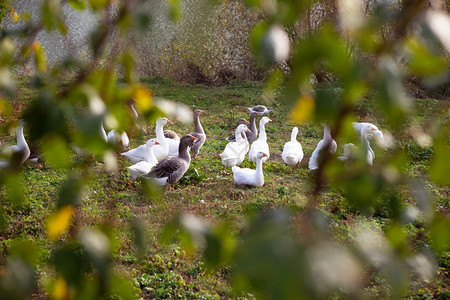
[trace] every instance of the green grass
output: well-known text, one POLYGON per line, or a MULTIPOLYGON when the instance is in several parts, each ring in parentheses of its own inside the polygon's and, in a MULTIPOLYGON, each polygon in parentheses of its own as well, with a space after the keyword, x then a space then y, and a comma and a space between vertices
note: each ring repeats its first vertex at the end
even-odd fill
MULTIPOLYGON (((199 258, 186 255, 177 245, 165 246, 159 244, 158 237, 161 227, 178 212, 187 211, 208 219, 228 222, 236 235, 245 225, 247 215, 275 208, 287 208, 293 211, 301 211, 312 192, 313 179, 307 168, 308 159, 322 135, 322 128, 312 124, 300 125, 298 139, 302 144, 306 156, 298 169, 292 169, 282 163, 281 154, 284 143, 289 140, 293 123, 287 118, 291 106, 280 100, 270 105, 274 108, 273 122, 267 125, 268 140, 271 151, 271 159, 264 165, 265 185, 261 188, 236 188, 229 170, 223 172, 219 154, 226 144, 225 138, 233 133, 236 119, 248 116, 246 107, 261 103, 262 86, 258 83, 242 83, 236 82, 224 87, 216 87, 180 85, 168 80, 158 78, 142 80, 157 96, 183 103, 193 109, 199 108, 207 111, 200 119, 208 137, 198 157, 193 160, 187 177, 177 184, 172 192, 163 190, 160 200, 146 198, 140 182, 132 182, 124 168, 132 163, 118 157, 120 169, 118 173, 109 173, 101 162, 95 162, 75 221, 82 226, 106 223, 116 228, 116 244, 113 251, 114 265, 123 273, 134 279, 144 298, 197 298, 208 299, 247 296, 234 293, 229 280, 231 270, 221 269, 215 272, 207 272, 203 263, 199 258), (138 257, 132 244, 133 234, 130 222, 136 218, 142 220, 148 237, 149 245, 144 257, 138 257)), ((54 209, 59 187, 65 179, 65 172, 46 167, 26 165, 21 176, 25 201, 18 209, 2 201, 9 220, 9 226, 1 240, 0 262, 4 264, 12 241, 22 238, 29 238, 42 248, 42 262, 50 255, 45 233, 45 220, 54 209)), ((397 138, 406 155, 403 171, 410 176, 420 178, 428 183, 439 211, 449 213, 448 188, 430 184, 425 176, 432 153, 431 149, 418 147, 410 137, 406 125, 397 138)), ((338 241, 346 242, 352 226, 362 217, 348 203, 341 188, 326 187, 320 198, 319 208, 331 219, 332 233, 338 241)), ((434 118, 444 118, 449 108, 449 101, 415 100, 417 111, 409 120, 407 124, 430 125, 434 118)), ((433 284, 417 280, 411 288, 410 294, 420 297, 435 293, 440 289, 449 287, 448 279, 440 275, 433 284)), ((361 102, 356 112, 361 121, 374 121, 383 131, 387 123, 375 112, 374 105, 369 98, 361 102)), ((394 213, 386 208, 390 194, 382 194, 369 219, 383 227, 394 213)), ((382 280, 374 280, 367 289, 368 295, 385 295, 386 283, 382 280)), ((14 105, 18 107, 28 101, 35 92, 22 85, 14 105)), ((403 205, 413 202, 411 194, 406 187, 396 193, 403 205)), ((177 123, 166 127, 182 134, 192 131, 192 125, 177 123)), ((154 124, 149 124, 150 136, 142 136, 131 141, 131 148, 154 136, 154 124)), ((383 161, 390 153, 376 148, 376 160, 383 161)), ((407 232, 413 237, 419 235, 417 227, 411 227, 407 232)), ((14 135, 4 136, 3 141, 14 141, 14 135)), ((448 270, 448 252, 442 260, 448 270)), ((242 165, 246 167, 251 166, 247 158, 242 165)), ((7 196, 7 191, 1 190, 2 199, 7 196)), ((337 151, 342 153, 342 144, 337 151)))

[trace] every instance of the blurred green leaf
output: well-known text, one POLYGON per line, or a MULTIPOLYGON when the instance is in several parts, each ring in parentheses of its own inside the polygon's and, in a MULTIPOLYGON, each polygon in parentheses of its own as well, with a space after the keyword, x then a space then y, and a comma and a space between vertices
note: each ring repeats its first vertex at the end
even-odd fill
POLYGON ((131 223, 133 234, 133 238, 134 244, 137 248, 137 254, 141 256, 144 254, 146 247, 148 242, 145 230, 145 227, 143 223, 140 219, 136 218, 134 218, 131 223))
POLYGON ((402 73, 399 66, 392 57, 383 57, 380 61, 380 65, 381 71, 378 82, 377 101, 378 106, 384 113, 387 119, 393 126, 397 128, 403 124, 405 119, 405 113, 409 113, 412 108, 412 101, 406 96, 406 91, 402 83, 403 79, 402 73))
POLYGON ((64 35, 67 33, 67 29, 62 17, 61 1, 57 0, 45 0, 42 6, 41 13, 41 21, 48 31, 51 31, 57 29, 64 35))
POLYGON ((450 184, 450 169, 447 167, 450 165, 449 148, 448 139, 450 131, 449 130, 449 126, 445 124, 440 130, 434 142, 433 146, 434 154, 431 163, 429 171, 430 176, 432 180, 439 184, 450 184))
POLYGON ((63 184, 59 192, 59 196, 56 205, 58 209, 63 207, 67 205, 71 205, 76 206, 81 203, 84 181, 79 175, 74 173, 69 175, 67 179, 63 184))
POLYGON ((181 1, 179 0, 167 0, 167 2, 169 6, 169 14, 170 18, 174 21, 176 21, 180 19, 182 15, 182 8, 181 1))
POLYGON ((406 235, 405 230, 401 224, 397 223, 392 223, 387 229, 386 236, 388 240, 395 250, 400 254, 405 257, 410 253, 406 235))
POLYGON ((380 178, 372 175, 368 173, 362 173, 348 179, 345 183, 345 187, 346 193, 348 200, 354 207, 360 211, 365 214, 369 214, 372 206, 375 201, 376 197, 378 193, 382 187, 382 183, 380 178))
POLYGON ((405 41, 405 48, 410 57, 409 66, 412 73, 419 75, 429 75, 436 74, 442 72, 446 69, 446 63, 444 59, 429 52, 427 48, 420 41, 416 39, 410 38, 405 41))
POLYGON ((34 141, 39 140, 46 135, 51 133, 55 136, 63 137, 67 137, 68 129, 67 118, 64 116, 71 111, 57 101, 49 92, 43 92, 34 99, 31 102, 26 108, 23 114, 23 117, 27 122, 30 134, 30 139, 34 141))
POLYGON ((450 251, 450 217, 447 215, 436 214, 430 226, 429 236, 431 240, 431 244, 435 250, 439 253, 443 253, 445 251, 450 251))
POLYGON ((316 90, 315 101, 315 113, 316 121, 320 122, 323 121, 332 120, 336 118, 339 113, 341 106, 339 99, 340 97, 333 89, 327 88, 321 88, 316 90))
POLYGON ((124 300, 129 299, 135 299, 139 298, 139 293, 136 292, 141 290, 139 290, 135 288, 130 280, 124 277, 114 273, 111 276, 111 287, 112 293, 114 296, 124 300))
POLYGON ((217 268, 217 267, 229 264, 231 261, 235 251, 236 241, 231 237, 230 232, 230 228, 223 224, 216 224, 211 230, 207 232, 206 237, 206 247, 204 251, 204 257, 209 268, 217 268))
POLYGON ((82 10, 86 8, 86 4, 85 0, 69 0, 68 2, 72 8, 73 7, 74 9, 81 10, 82 10))
POLYGON ((50 166, 58 168, 65 168, 69 167, 71 157, 70 150, 65 140, 58 136, 48 136, 43 140, 42 145, 42 149, 45 160, 50 166))
POLYGON ((145 32, 149 27, 152 23, 152 19, 150 15, 148 13, 141 11, 143 12, 138 12, 136 16, 135 15, 136 21, 136 22, 138 25, 138 27, 141 32, 145 32))
POLYGON ((100 10, 106 7, 107 4, 108 6, 109 1, 107 0, 89 0, 90 5, 93 10, 95 11, 100 10))
POLYGON ((12 256, 19 258, 25 262, 32 266, 37 265, 39 262, 39 255, 41 254, 39 249, 36 245, 32 240, 24 239, 18 239, 13 241, 10 247, 10 252, 12 256))
POLYGON ((31 265, 21 259, 17 258, 10 258, 6 263, 2 273, 0 277, 0 291, 2 298, 7 299, 26 299, 27 297, 36 286, 36 275, 31 265))
POLYGON ((23 190, 22 180, 20 176, 20 173, 15 173, 10 172, 7 177, 6 175, 5 178, 5 182, 4 182, 7 188, 7 196, 9 201, 16 207, 21 207, 23 204, 25 200, 23 190))
POLYGON ((78 245, 70 243, 60 248, 55 249, 52 255, 52 261, 58 274, 64 277, 67 282, 70 286, 79 287, 82 285, 83 274, 91 268, 87 259, 85 251, 78 245))

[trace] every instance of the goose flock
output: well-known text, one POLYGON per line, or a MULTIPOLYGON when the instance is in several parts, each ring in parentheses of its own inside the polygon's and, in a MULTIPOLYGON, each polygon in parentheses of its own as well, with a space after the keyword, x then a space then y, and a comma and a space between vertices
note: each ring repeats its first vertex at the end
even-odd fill
MULTIPOLYGON (((112 130, 107 134, 101 123, 100 134, 105 141, 114 145, 121 151, 120 155, 134 163, 126 168, 132 179, 144 178, 162 186, 167 185, 171 188, 173 184, 179 181, 188 169, 191 161, 191 156, 196 157, 206 140, 206 135, 200 121, 200 115, 205 112, 197 108, 193 113, 194 130, 183 137, 171 130, 164 130, 164 125, 173 124, 167 117, 156 119, 155 133, 156 137, 150 139, 144 144, 127 151, 129 140, 126 133, 112 130)), ((224 168, 231 168, 234 182, 237 186, 251 186, 260 187, 264 185, 263 165, 270 157, 270 151, 265 126, 273 120, 263 114, 272 114, 273 110, 262 105, 258 105, 248 109, 250 116, 250 122, 243 118, 238 120, 235 134, 226 139, 229 141, 223 151, 219 155, 224 168), (256 164, 256 169, 238 167, 248 154, 248 160, 256 164), (256 120, 260 116, 259 133, 256 125, 256 120)), ((383 142, 383 134, 375 125, 365 122, 352 122, 355 133, 361 138, 360 152, 355 144, 344 144, 344 153, 336 158, 343 161, 351 161, 355 159, 357 153, 363 153, 365 162, 372 166, 375 155, 370 145, 370 140, 373 138, 383 142)), ((0 158, 0 168, 19 167, 30 157, 30 150, 23 133, 25 123, 21 119, 16 127, 17 145, 1 147, 0 158)), ((323 139, 319 141, 309 160, 308 167, 313 172, 319 168, 320 157, 323 151, 328 151, 333 155, 337 149, 337 144, 331 134, 331 129, 327 124, 323 124, 324 128, 323 139)), ((286 165, 297 168, 304 156, 302 146, 297 139, 299 128, 294 126, 291 133, 291 139, 284 144, 282 158, 286 165)), ((126 104, 133 115, 137 120, 137 113, 131 101, 126 104)), ((85 154, 85 150, 73 146, 76 153, 85 154)), ((138 127, 142 131, 146 131, 138 127)))

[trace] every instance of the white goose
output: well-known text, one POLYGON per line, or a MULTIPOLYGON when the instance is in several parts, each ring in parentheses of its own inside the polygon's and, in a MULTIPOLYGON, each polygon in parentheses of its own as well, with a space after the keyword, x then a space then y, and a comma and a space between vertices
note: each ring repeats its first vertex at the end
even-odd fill
POLYGON ((180 180, 189 167, 191 159, 188 148, 193 146, 193 144, 199 139, 189 134, 184 136, 180 139, 179 152, 178 156, 165 159, 161 161, 147 174, 142 177, 146 178, 151 179, 156 183, 161 186, 169 184, 172 188, 172 185, 180 180))
MULTIPOLYGON (((195 136, 199 139, 193 144, 190 150, 192 152, 192 156, 195 157, 198 155, 199 150, 202 146, 206 140, 206 136, 202 126, 199 119, 200 114, 204 113, 204 110, 196 109, 193 113, 194 131, 188 134, 195 136)), ((166 131, 164 131, 169 145, 169 152, 168 156, 178 156, 178 151, 180 140, 173 139, 167 138, 166 131)))
POLYGON ((25 123, 23 120, 19 120, 18 124, 16 128, 16 132, 17 144, 3 149, 2 154, 9 156, 9 160, 0 160, 0 168, 6 168, 11 165, 16 168, 20 167, 28 158, 30 155, 30 150, 24 136, 23 131, 25 123))
POLYGON ((242 133, 249 130, 245 124, 240 124, 237 128, 235 132, 235 136, 236 142, 229 142, 224 149, 223 153, 219 154, 221 158, 222 164, 226 167, 232 167, 239 164, 243 161, 248 150, 249 144, 246 138, 242 136, 242 133))
POLYGON ((348 143, 344 145, 343 154, 337 157, 339 159, 337 160, 345 161, 354 160, 356 155, 357 149, 357 147, 352 143, 348 143))
POLYGON ((163 126, 167 124, 173 124, 171 121, 164 117, 163 118, 159 118, 156 122, 156 126, 155 130, 156 134, 156 139, 160 144, 153 147, 153 151, 155 156, 158 161, 160 161, 164 159, 168 156, 169 150, 169 146, 167 140, 168 140, 164 135, 164 131, 163 126))
MULTIPOLYGON (((156 140, 160 143, 153 147, 153 152, 157 162, 163 159, 159 159, 164 155, 167 156, 168 152, 168 146, 165 136, 164 138, 163 127, 166 124, 171 124, 173 123, 166 118, 161 118, 156 121, 156 140), (165 148, 160 146, 165 145, 165 148)), ((134 163, 137 163, 145 160, 149 156, 146 144, 137 147, 121 154, 123 156, 127 158, 134 163)))
POLYGON ((310 158, 308 166, 310 170, 317 170, 319 166, 319 158, 320 154, 324 149, 328 148, 331 153, 335 153, 337 149, 337 145, 336 141, 332 138, 331 134, 331 130, 328 126, 324 124, 324 135, 322 140, 318 143, 316 148, 313 152, 310 158))
POLYGON ((251 161, 256 164, 256 157, 258 152, 263 152, 267 155, 262 160, 263 163, 267 161, 270 156, 269 146, 268 145, 267 141, 267 137, 265 129, 265 124, 273 121, 267 117, 262 117, 260 121, 259 127, 259 135, 257 140, 252 143, 248 156, 250 161, 251 161))
POLYGON ((253 186, 260 187, 264 185, 264 177, 262 167, 263 163, 262 162, 263 157, 264 159, 268 155, 260 151, 256 156, 256 168, 255 170, 247 168, 241 168, 237 166, 232 166, 234 184, 239 185, 248 185, 253 186))
POLYGON ((145 160, 137 162, 137 163, 129 167, 127 167, 127 169, 132 178, 133 179, 137 179, 137 178, 146 174, 151 171, 151 170, 157 163, 156 157, 154 155, 152 147, 159 144, 159 142, 155 139, 151 139, 149 140, 148 140, 145 146, 147 151, 147 155, 145 160))
POLYGON ((119 132, 115 130, 111 130, 107 135, 107 141, 111 144, 115 146, 120 150, 122 151, 126 149, 128 147, 129 143, 129 139, 127 133, 123 131, 124 132, 119 132))
POLYGON ((168 145, 168 157, 178 156, 178 150, 180 142, 179 138, 178 140, 169 138, 168 139, 165 134, 165 137, 165 138, 168 145))
MULTIPOLYGON (((362 149, 364 152, 366 164, 373 165, 373 161, 375 157, 375 154, 370 145, 369 138, 373 137, 381 141, 383 140, 383 135, 381 131, 373 124, 368 123, 361 126, 360 131, 362 149)), ((352 159, 350 149, 351 147, 354 153, 356 146, 352 144, 346 144, 344 147, 344 155, 337 158, 343 160, 347 160, 352 159), (347 149, 347 154, 346 152, 347 149)))
POLYGON ((291 140, 290 141, 285 143, 282 154, 283 161, 288 165, 297 167, 300 163, 302 160, 304 155, 301 144, 297 141, 298 128, 294 127, 292 130, 291 136, 291 140))

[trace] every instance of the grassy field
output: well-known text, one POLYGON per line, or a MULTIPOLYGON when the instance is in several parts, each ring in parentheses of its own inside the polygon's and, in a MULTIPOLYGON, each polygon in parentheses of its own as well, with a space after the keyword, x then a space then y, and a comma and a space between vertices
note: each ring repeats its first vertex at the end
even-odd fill
MULTIPOLYGON (((261 103, 262 86, 258 83, 233 83, 226 87, 187 86, 160 79, 143 79, 156 96, 184 103, 192 109, 199 108, 207 112, 200 118, 207 135, 207 140, 185 177, 172 191, 163 191, 160 199, 148 199, 143 193, 141 183, 132 181, 124 168, 132 163, 119 157, 120 173, 109 173, 101 161, 97 161, 89 178, 89 185, 84 194, 76 222, 86 226, 103 223, 110 224, 115 228, 116 243, 113 249, 113 261, 118 270, 134 279, 144 298, 208 298, 251 297, 233 292, 229 281, 232 271, 232 267, 225 267, 211 273, 206 271, 204 263, 197 257, 188 256, 178 245, 166 246, 158 243, 158 236, 162 226, 178 212, 187 211, 209 219, 228 222, 233 233, 237 235, 245 225, 247 215, 273 208, 288 208, 295 212, 301 212, 312 192, 313 179, 307 167, 309 157, 322 135, 322 127, 312 124, 300 124, 298 139, 302 144, 305 156, 299 168, 293 169, 285 165, 280 157, 284 143, 289 140, 293 124, 289 119, 290 104, 279 101, 270 105, 274 111, 272 122, 266 126, 271 155, 270 160, 264 165, 265 185, 261 188, 237 188, 233 183, 231 169, 224 172, 218 153, 222 151, 226 144, 225 138, 234 132, 236 119, 248 116, 246 107, 261 103), (133 236, 131 222, 137 217, 144 222, 149 244, 148 251, 139 259, 132 245, 133 236)), ((23 169, 22 178, 26 200, 22 207, 16 208, 4 203, 9 221, 9 226, 0 240, 1 250, 0 263, 4 265, 11 241, 23 238, 31 239, 41 248, 41 262, 49 258, 49 246, 44 227, 45 219, 54 209, 59 187, 66 177, 65 171, 28 164, 23 169)), ((407 175, 427 181, 429 189, 435 200, 435 208, 446 215, 450 211, 448 187, 436 186, 428 182, 426 173, 432 153, 432 149, 418 147, 406 132, 411 124, 424 125, 431 124, 434 119, 448 117, 450 102, 418 98, 415 102, 417 109, 397 137, 408 158, 404 163, 407 175)), ((349 231, 356 222, 363 217, 350 206, 340 188, 326 188, 320 199, 320 207, 330 218, 335 238, 345 243, 349 231)), ((427 282, 417 279, 410 288, 409 295, 420 297, 428 297, 449 289, 450 253, 446 252, 439 258, 440 272, 435 281, 427 282)), ((370 98, 360 104, 356 113, 360 121, 374 122, 382 131, 390 129, 381 116, 376 113, 375 105, 370 98)), ((374 209, 369 220, 382 228, 388 221, 391 213, 380 199, 380 205, 374 209)), ((367 284, 367 293, 373 296, 386 296, 386 283, 381 279, 367 284)), ((34 92, 22 85, 15 105, 18 114, 21 106, 31 98, 34 92)), ((176 123, 166 128, 185 134, 193 130, 193 125, 176 123)), ((151 135, 131 139, 131 147, 144 143, 146 139, 154 136, 154 124, 147 126, 151 135)), ((420 241, 420 227, 411 226, 407 233, 417 245, 420 241)), ((383 161, 390 153, 375 146, 376 161, 383 161)), ((405 204, 415 202, 412 196, 406 189, 400 192, 405 204)), ((15 139, 12 135, 2 137, 2 142, 15 139)), ((247 158, 242 166, 251 166, 247 158)), ((342 145, 338 145, 338 153, 342 153, 342 145)))

